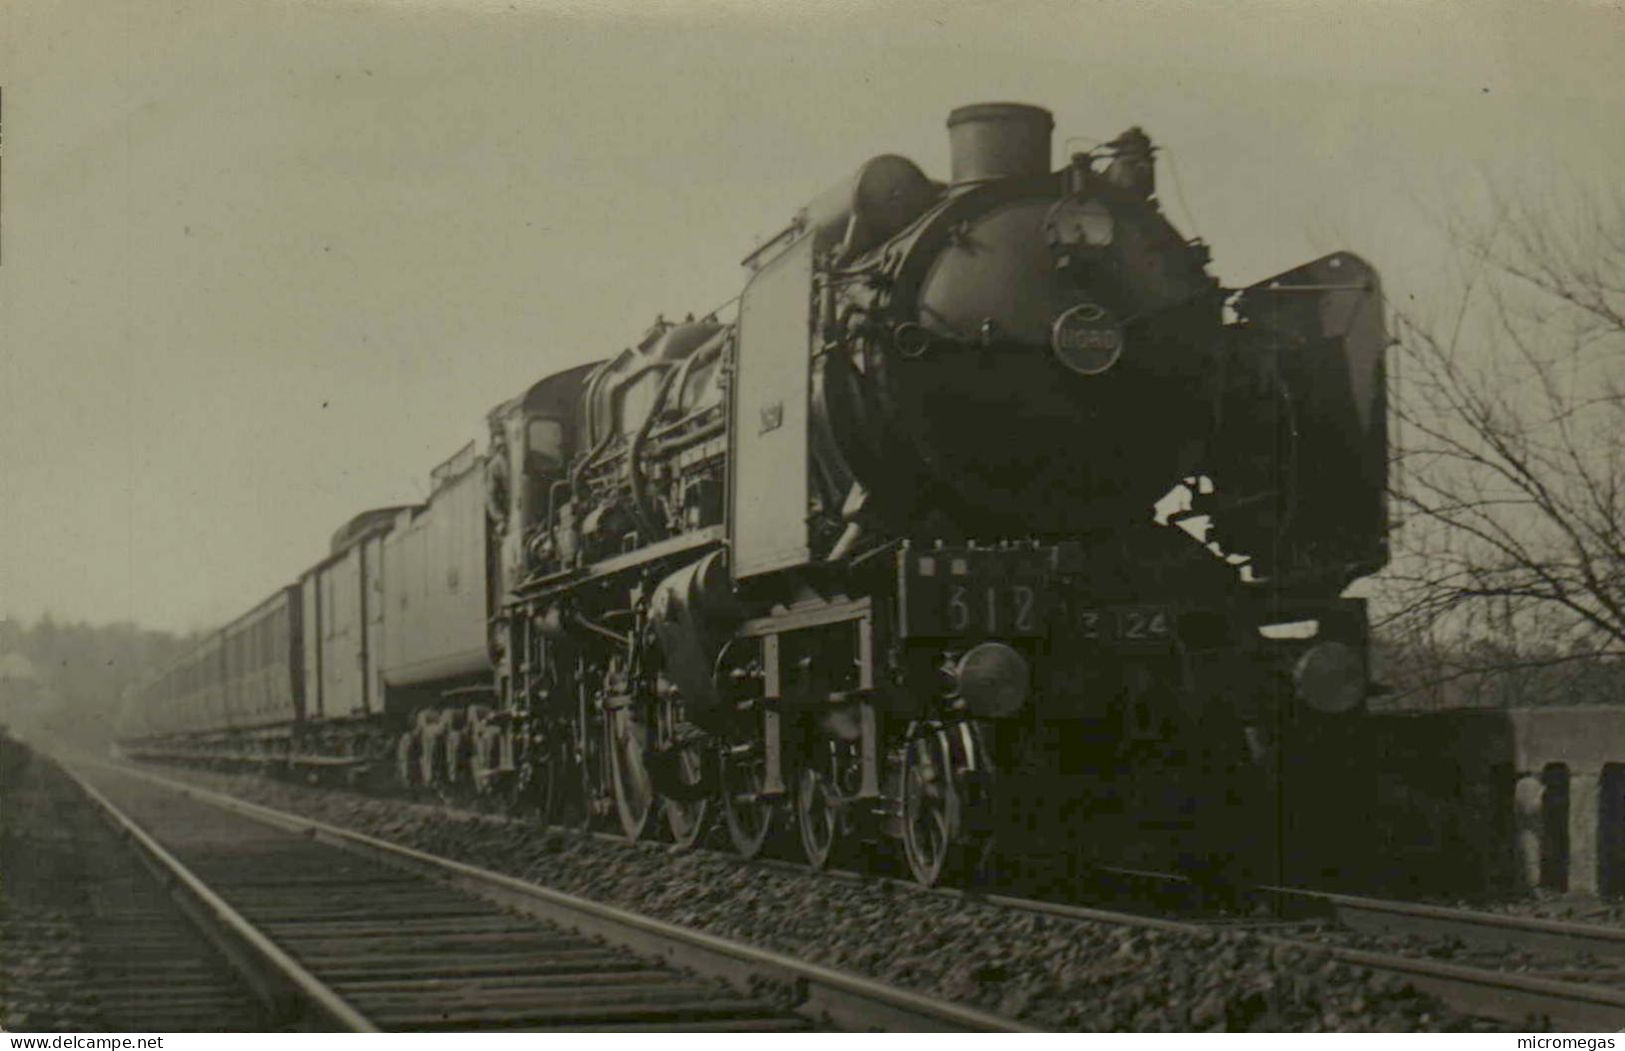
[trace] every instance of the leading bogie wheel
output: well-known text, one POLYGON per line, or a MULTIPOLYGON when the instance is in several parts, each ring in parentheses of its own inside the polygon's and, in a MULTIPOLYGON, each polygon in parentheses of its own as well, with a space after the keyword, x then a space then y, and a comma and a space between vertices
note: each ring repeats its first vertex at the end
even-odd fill
POLYGON ((822 870, 828 866, 841 839, 842 816, 838 792, 829 772, 809 764, 801 769, 796 777, 795 803, 798 831, 804 858, 811 869, 822 870))
POLYGON ((654 788, 644 763, 644 729, 634 718, 630 708, 620 708, 606 715, 611 786, 622 830, 628 840, 636 842, 648 833, 655 798, 654 788))
POLYGON ((724 819, 733 848, 737 854, 746 859, 754 858, 760 854, 773 832, 778 807, 775 801, 760 798, 765 781, 761 760, 755 756, 725 753, 722 762, 721 790, 724 819))
POLYGON ((912 875, 921 885, 932 886, 942 881, 952 867, 951 861, 961 848, 962 828, 960 799, 954 781, 949 751, 941 735, 934 733, 912 739, 905 753, 903 776, 903 840, 905 856, 912 875))
MULTIPOLYGON (((695 799, 683 800, 668 798, 662 800, 665 821, 673 842, 680 849, 692 848, 701 838, 707 829, 712 811, 711 800, 708 796, 695 799)), ((685 785, 698 786, 703 779, 704 755, 699 744, 691 743, 680 748, 677 753, 678 771, 685 785)))

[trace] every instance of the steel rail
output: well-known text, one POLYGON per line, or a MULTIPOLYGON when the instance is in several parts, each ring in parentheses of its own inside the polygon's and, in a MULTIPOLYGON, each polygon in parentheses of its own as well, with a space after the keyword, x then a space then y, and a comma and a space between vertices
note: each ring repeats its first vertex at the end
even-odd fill
POLYGON ((1625 928, 1580 923, 1286 887, 1265 887, 1260 890, 1286 905, 1299 904, 1323 911, 1332 921, 1351 931, 1382 934, 1402 934, 1452 938, 1481 947, 1493 949, 1516 948, 1542 952, 1585 953, 1604 958, 1625 958, 1625 928))
MULTIPOLYGON (((1260 884, 1246 889, 1274 907, 1277 913, 1319 918, 1356 933, 1448 938, 1485 949, 1524 949, 1545 953, 1585 953, 1609 959, 1625 958, 1625 927, 1598 925, 1296 887, 1260 884)), ((1189 886, 1189 878, 1169 873, 1106 866, 1102 873, 1144 881, 1189 886)))
POLYGON ((122 838, 130 842, 140 858, 199 932, 222 953, 247 983, 276 1024, 291 1022, 331 1031, 378 1032, 377 1028, 360 1012, 304 968, 225 901, 95 787, 89 784, 63 761, 56 764, 122 838))
MULTIPOLYGON (((1264 930, 1250 930, 1246 933, 1273 947, 1328 958, 1376 972, 1397 975, 1461 1013, 1521 1025, 1534 1021, 1581 1032, 1619 1031, 1625 1025, 1625 991, 1596 984, 1538 977, 1518 972, 1468 966, 1401 954, 1349 948, 1307 938, 1274 934, 1264 930)), ((1209 934, 1220 927, 1210 924, 999 895, 949 891, 965 898, 1020 911, 1176 933, 1209 934)))
POLYGON ((792 991, 799 1014, 849 1030, 1029 1032, 1034 1030, 1011 1020, 738 942, 686 928, 357 832, 118 764, 95 761, 95 765, 147 781, 232 812, 437 881, 531 917, 596 936, 630 950, 746 988, 764 979, 792 991))

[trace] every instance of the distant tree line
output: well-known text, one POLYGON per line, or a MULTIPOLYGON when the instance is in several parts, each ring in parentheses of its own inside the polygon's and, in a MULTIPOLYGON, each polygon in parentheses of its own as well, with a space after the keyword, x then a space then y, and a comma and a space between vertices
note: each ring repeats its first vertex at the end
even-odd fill
POLYGON ((1441 638, 1390 630, 1378 631, 1373 648, 1374 675, 1385 691, 1372 702, 1375 710, 1420 710, 1467 707, 1593 706, 1625 704, 1625 660, 1598 655, 1583 659, 1552 646, 1487 639, 1441 638))
POLYGON ((66 735, 91 748, 103 745, 113 737, 124 693, 178 657, 191 638, 126 623, 103 625, 58 622, 47 614, 30 626, 16 619, 0 618, 0 723, 10 723, 26 731, 66 735))

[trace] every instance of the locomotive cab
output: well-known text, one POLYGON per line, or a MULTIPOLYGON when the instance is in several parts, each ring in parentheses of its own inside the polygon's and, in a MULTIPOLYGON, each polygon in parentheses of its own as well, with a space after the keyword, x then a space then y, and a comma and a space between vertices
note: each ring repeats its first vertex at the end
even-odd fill
POLYGON ((491 440, 486 469, 486 492, 488 525, 501 550, 493 594, 503 594, 515 587, 533 567, 538 556, 535 550, 567 488, 568 466, 574 453, 582 388, 597 363, 588 363, 542 379, 520 397, 493 409, 488 418, 491 440))

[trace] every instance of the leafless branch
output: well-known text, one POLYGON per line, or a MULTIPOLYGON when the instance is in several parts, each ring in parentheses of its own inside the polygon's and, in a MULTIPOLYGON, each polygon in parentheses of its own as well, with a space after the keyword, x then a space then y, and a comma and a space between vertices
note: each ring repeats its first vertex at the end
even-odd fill
POLYGON ((1402 380, 1390 394, 1400 436, 1394 450, 1395 560, 1383 583, 1381 628, 1414 648, 1449 654, 1444 678, 1423 676, 1419 683, 1437 685, 1487 670, 1451 662, 1468 652, 1509 672, 1573 661, 1598 661, 1625 651, 1625 278, 1625 198, 1613 200, 1575 192, 1557 198, 1499 194, 1487 221, 1446 224, 1463 255, 1460 294, 1442 325, 1404 314, 1396 319, 1402 380))

